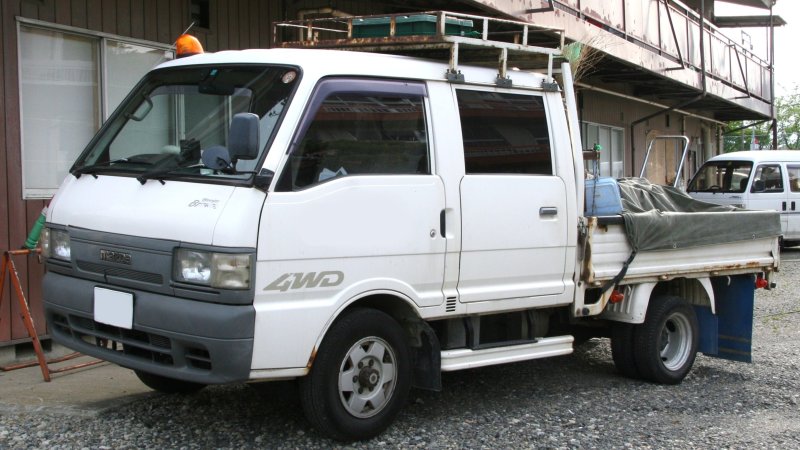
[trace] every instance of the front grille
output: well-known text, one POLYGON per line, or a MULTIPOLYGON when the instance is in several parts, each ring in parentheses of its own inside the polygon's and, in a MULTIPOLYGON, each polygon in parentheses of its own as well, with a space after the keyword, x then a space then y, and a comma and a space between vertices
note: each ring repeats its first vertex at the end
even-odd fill
POLYGON ((196 369, 211 371, 212 366, 209 352, 203 348, 180 345, 168 337, 162 335, 136 330, 129 330, 97 322, 89 318, 73 315, 66 316, 59 314, 53 314, 52 323, 55 329, 76 339, 95 346, 104 353, 108 352, 115 353, 120 352, 129 357, 165 366, 176 366, 176 356, 181 354, 188 365, 196 369))
POLYGON ((87 272, 113 277, 148 283, 159 285, 163 284, 163 275, 156 273, 151 273, 116 267, 113 267, 101 264, 84 261, 77 261, 77 267, 81 270, 87 272))

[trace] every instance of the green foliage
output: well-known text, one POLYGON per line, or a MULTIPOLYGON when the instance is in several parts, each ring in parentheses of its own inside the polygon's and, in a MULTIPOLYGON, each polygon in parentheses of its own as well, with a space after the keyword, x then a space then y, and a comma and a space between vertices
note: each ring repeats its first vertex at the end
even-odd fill
POLYGON ((778 147, 788 149, 800 149, 800 92, 796 85, 791 94, 779 97, 776 100, 778 131, 778 147))
POLYGON ((771 129, 771 122, 767 122, 746 128, 741 128, 752 122, 748 121, 731 121, 723 130, 723 140, 724 146, 723 150, 725 153, 729 152, 756 149, 767 149, 772 148, 771 143, 772 138, 771 129))
POLYGON ((800 91, 796 85, 791 93, 777 98, 775 102, 777 125, 777 145, 773 145, 772 138, 772 122, 768 121, 754 126, 736 131, 732 131, 752 123, 748 121, 730 121, 723 131, 724 139, 724 152, 757 149, 770 149, 774 148, 787 149, 800 149, 800 91))

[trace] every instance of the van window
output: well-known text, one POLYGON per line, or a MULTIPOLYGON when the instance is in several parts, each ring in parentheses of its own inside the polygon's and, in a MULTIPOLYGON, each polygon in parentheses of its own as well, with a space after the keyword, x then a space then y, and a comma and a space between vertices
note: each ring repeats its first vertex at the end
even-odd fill
POLYGON ((782 173, 780 165, 776 164, 767 164, 763 165, 759 165, 755 171, 753 183, 751 188, 751 192, 770 192, 775 193, 784 191, 782 173))
POLYGON ((466 174, 531 174, 552 175, 553 171, 548 124, 542 97, 536 96, 458 89, 457 94, 463 140, 466 174))
POLYGON ((393 96, 355 93, 335 93, 324 99, 296 149, 292 153, 279 183, 279 190, 297 190, 341 176, 372 174, 430 174, 423 102, 422 97, 410 95, 393 96))
POLYGON ((752 167, 752 163, 747 161, 711 161, 706 163, 700 168, 691 181, 687 189, 688 192, 712 192, 735 193, 742 193, 746 191, 752 167))
POLYGON ((800 192, 800 165, 787 165, 787 170, 789 178, 789 184, 791 192, 800 192))

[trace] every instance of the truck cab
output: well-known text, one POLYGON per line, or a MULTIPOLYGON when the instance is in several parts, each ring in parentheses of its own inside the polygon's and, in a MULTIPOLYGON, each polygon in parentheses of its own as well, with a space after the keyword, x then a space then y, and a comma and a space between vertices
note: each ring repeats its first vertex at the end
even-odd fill
MULTIPOLYGON (((338 51, 273 49, 205 54, 165 63, 146 75, 77 160, 49 209, 46 235, 48 270, 44 283, 47 316, 56 340, 138 371, 144 379, 180 380, 198 385, 307 375, 330 327, 344 314, 375 303, 393 314, 428 321, 464 315, 569 305, 575 292, 574 265, 578 214, 574 160, 558 155, 572 155, 570 136, 560 92, 541 88, 550 79, 540 74, 517 74, 512 88, 498 86, 494 69, 464 68, 465 84, 444 81, 445 64, 397 56, 338 51)), ((554 352, 571 353, 571 337, 554 342, 554 352)), ((527 324, 517 338, 534 342, 527 324)))

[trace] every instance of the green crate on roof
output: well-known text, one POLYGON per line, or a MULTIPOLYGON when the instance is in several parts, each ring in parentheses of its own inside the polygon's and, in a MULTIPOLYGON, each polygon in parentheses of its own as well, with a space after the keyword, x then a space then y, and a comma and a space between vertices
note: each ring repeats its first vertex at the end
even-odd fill
MULTIPOLYGON (((396 36, 404 36, 423 35, 428 36, 436 34, 437 17, 429 14, 416 14, 418 15, 396 16, 396 36)), ((375 18, 354 19, 352 37, 359 38, 389 37, 390 32, 390 24, 391 20, 388 16, 375 18)), ((472 36, 476 33, 472 29, 473 21, 453 18, 447 18, 445 22, 445 35, 472 36)))

